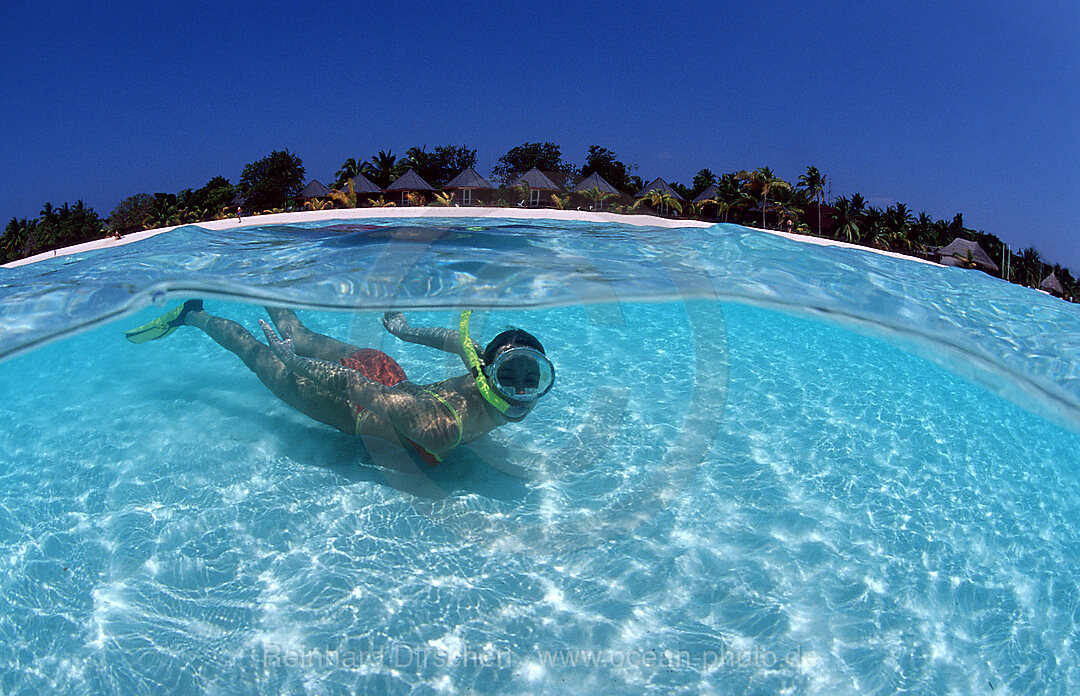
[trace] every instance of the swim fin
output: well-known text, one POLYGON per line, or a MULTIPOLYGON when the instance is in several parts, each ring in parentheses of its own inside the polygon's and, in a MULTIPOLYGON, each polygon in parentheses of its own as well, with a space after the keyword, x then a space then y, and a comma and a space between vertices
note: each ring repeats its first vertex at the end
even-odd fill
POLYGON ((184 325, 184 317, 189 311, 202 311, 202 300, 189 300, 155 319, 145 324, 133 329, 125 331, 125 336, 129 342, 139 344, 166 337, 184 325))

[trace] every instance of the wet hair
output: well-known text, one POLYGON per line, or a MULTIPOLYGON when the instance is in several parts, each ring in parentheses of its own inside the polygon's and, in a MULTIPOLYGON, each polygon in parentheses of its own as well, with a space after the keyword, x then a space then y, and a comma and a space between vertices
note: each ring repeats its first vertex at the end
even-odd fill
POLYGON ((546 355, 546 353, 541 343, 531 334, 521 329, 513 328, 498 334, 487 346, 484 351, 483 358, 484 365, 489 365, 505 347, 514 346, 533 348, 546 355))

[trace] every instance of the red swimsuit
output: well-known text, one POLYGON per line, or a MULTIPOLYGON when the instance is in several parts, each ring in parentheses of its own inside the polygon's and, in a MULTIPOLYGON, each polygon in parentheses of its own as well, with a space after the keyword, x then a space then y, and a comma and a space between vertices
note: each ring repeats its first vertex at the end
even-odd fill
MULTIPOLYGON (((407 377, 403 369, 395 360, 383 352, 376 349, 360 349, 351 355, 340 360, 341 365, 360 372, 373 381, 392 387, 401 382, 406 381, 407 377)), ((436 456, 416 443, 408 440, 409 444, 416 449, 421 459, 433 467, 438 461, 436 456)), ((365 409, 362 405, 354 405, 358 419, 365 409)))

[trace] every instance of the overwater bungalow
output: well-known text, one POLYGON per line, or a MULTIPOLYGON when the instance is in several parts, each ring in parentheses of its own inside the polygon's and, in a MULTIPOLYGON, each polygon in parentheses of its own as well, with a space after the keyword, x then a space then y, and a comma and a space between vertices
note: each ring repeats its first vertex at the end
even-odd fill
POLYGON ((560 189, 554 182, 537 168, 533 167, 510 185, 514 187, 524 185, 528 186, 531 195, 527 204, 531 207, 537 207, 550 200, 551 195, 557 193, 560 189))
POLYGON ((400 192, 400 205, 404 206, 411 205, 414 201, 419 205, 423 205, 427 202, 429 195, 435 193, 435 189, 418 175, 414 170, 410 169, 393 182, 384 190, 388 193, 393 192, 400 192))
POLYGON ((491 203, 494 197, 495 187, 486 179, 478 174, 473 167, 469 167, 460 173, 444 186, 444 190, 454 192, 456 201, 461 205, 468 206, 491 203))

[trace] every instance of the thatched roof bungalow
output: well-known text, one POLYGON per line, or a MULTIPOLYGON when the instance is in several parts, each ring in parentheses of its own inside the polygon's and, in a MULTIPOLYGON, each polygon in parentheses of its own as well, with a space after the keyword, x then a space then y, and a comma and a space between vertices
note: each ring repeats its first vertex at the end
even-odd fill
POLYGON ((970 258, 976 267, 989 273, 996 273, 1000 271, 999 267, 982 248, 977 242, 956 238, 950 244, 935 251, 934 256, 939 263, 950 266, 961 266, 970 258))
POLYGON ((327 197, 331 193, 329 189, 317 180, 313 179, 305 185, 305 187, 297 194, 296 199, 300 202, 327 197))
MULTIPOLYGON (((644 198, 650 191, 657 190, 668 194, 673 198, 682 202, 686 202, 684 198, 680 195, 664 180, 658 177, 644 187, 633 197, 638 198, 644 198)), ((656 212, 662 215, 669 214, 668 206, 665 204, 656 212)))
POLYGON ((401 193, 400 205, 410 205, 409 193, 421 196, 421 205, 427 202, 428 194, 434 193, 435 189, 418 175, 414 170, 410 169, 388 186, 385 190, 388 193, 392 191, 401 193))
MULTIPOLYGON (((718 186, 715 184, 711 184, 693 199, 692 204, 699 205, 706 201, 709 201, 715 198, 718 192, 718 186)), ((703 218, 711 217, 715 219, 719 219, 719 207, 714 203, 704 203, 699 215, 703 218)))
POLYGON ((618 195, 623 195, 617 189, 608 182, 597 172, 593 172, 582 180, 574 187, 573 191, 583 193, 594 188, 602 192, 618 195))
POLYGON ((373 196, 382 194, 383 190, 363 174, 359 173, 346 181, 345 190, 347 190, 348 184, 351 182, 355 193, 359 196, 364 195, 373 196))
POLYGON ((659 190, 670 195, 681 202, 685 202, 685 198, 680 195, 664 180, 658 177, 648 184, 643 187, 641 191, 634 195, 635 198, 642 198, 649 192, 653 190, 659 190))
POLYGON ((444 186, 444 190, 453 191, 459 200, 461 205, 469 206, 478 204, 482 202, 490 202, 494 195, 495 187, 486 179, 478 174, 473 167, 469 167, 460 173, 444 186))
POLYGON ((1039 289, 1058 297, 1064 297, 1064 289, 1056 275, 1052 270, 1051 272, 1047 277, 1043 279, 1039 286, 1039 289))
POLYGON ((514 187, 524 185, 528 186, 530 193, 530 199, 528 202, 529 207, 537 207, 541 205, 541 200, 546 199, 552 194, 557 193, 560 189, 554 182, 537 168, 535 166, 510 184, 514 187))
POLYGON ((716 184, 711 184, 696 197, 692 201, 693 204, 698 204, 706 200, 713 199, 716 195, 718 191, 718 188, 716 184))
POLYGON ((383 191, 367 177, 363 174, 359 173, 347 180, 341 191, 347 193, 351 183, 353 192, 354 192, 358 201, 366 199, 370 200, 382 195, 383 191))
MULTIPOLYGON (((609 183, 598 172, 593 172, 577 184, 573 189, 574 193, 585 195, 594 189, 613 196, 624 197, 625 195, 609 183)), ((602 210, 603 206, 603 200, 593 203, 597 210, 602 210)))

